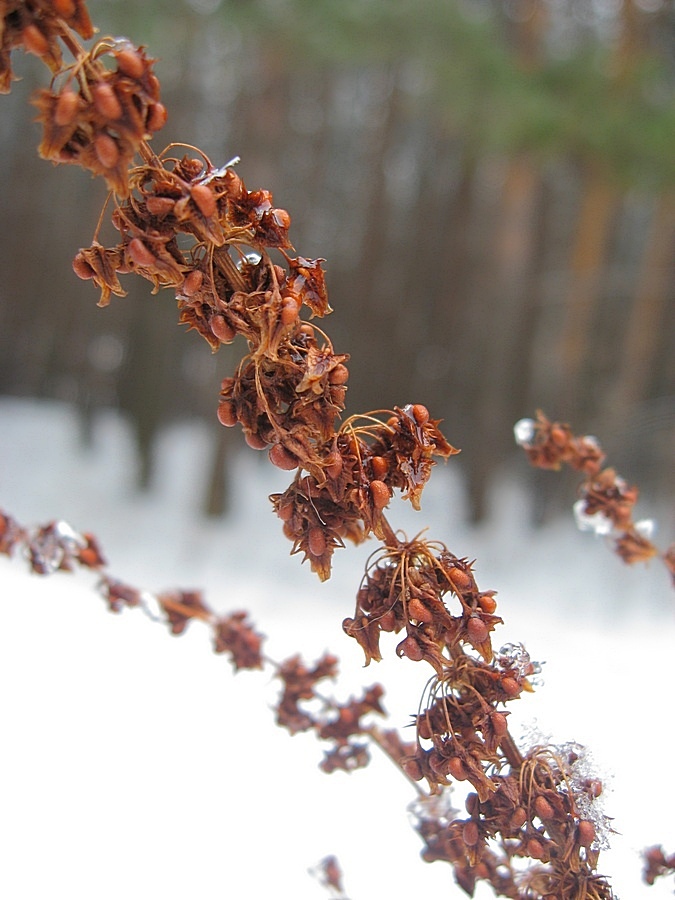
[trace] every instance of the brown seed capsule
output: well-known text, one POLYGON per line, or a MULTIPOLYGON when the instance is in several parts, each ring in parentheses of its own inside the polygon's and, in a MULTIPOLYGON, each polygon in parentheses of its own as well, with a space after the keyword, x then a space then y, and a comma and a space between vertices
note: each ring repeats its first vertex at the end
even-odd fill
POLYGON ((142 76, 145 70, 145 64, 140 54, 134 50, 130 48, 118 51, 115 55, 119 71, 131 78, 138 79, 142 76))
POLYGON ((422 648, 414 637, 409 634, 404 640, 399 643, 396 649, 396 652, 399 657, 405 656, 413 661, 420 661, 424 658, 424 654, 422 648))
POLYGON ((554 814, 554 809, 550 802, 543 796, 540 795, 536 797, 534 804, 534 811, 539 818, 543 820, 549 820, 553 818, 554 814))
POLYGON ((447 767, 448 774, 450 774, 455 780, 460 781, 467 780, 469 773, 463 761, 459 757, 453 756, 448 760, 447 767))
POLYGON ((326 538, 323 529, 318 526, 311 526, 308 531, 308 547, 311 555, 317 558, 322 556, 325 553, 327 545, 326 538))
POLYGON ((389 633, 394 631, 396 627, 396 614, 393 609, 389 609, 378 618, 377 623, 382 631, 389 633))
POLYGON ((522 807, 517 807, 512 814, 509 821, 509 826, 511 830, 516 831, 518 830, 527 822, 528 818, 526 810, 522 807))
POLYGON ((403 761, 402 767, 406 775, 414 781, 420 781, 423 776, 422 768, 419 762, 416 758, 411 758, 403 761))
POLYGON ((461 592, 469 590, 472 588, 474 583, 473 578, 469 572, 457 566, 451 566, 447 573, 449 579, 457 591, 461 592))
POLYGON ((479 837, 479 830, 476 821, 472 819, 465 823, 462 832, 463 841, 468 846, 473 847, 478 843, 479 837))
POLYGON ((486 593, 480 595, 478 598, 478 603, 483 612, 488 614, 492 614, 496 611, 497 603, 492 594, 486 593))
POLYGON ((581 846, 590 847, 596 838, 596 832, 595 827, 590 820, 581 820, 578 825, 578 839, 581 846))
POLYGON ((99 161, 104 168, 111 169, 117 165, 120 157, 120 152, 116 141, 109 135, 105 133, 99 133, 94 140, 94 150, 99 161))
POLYGON ((391 499, 391 492, 388 486, 383 482, 379 480, 373 480, 370 484, 370 493, 374 508, 380 510, 386 507, 391 499))
POLYGON ((221 382, 220 391, 221 395, 225 397, 230 396, 233 392, 236 383, 234 378, 230 376, 226 376, 221 382))
POLYGON ((107 83, 100 83, 93 86, 92 91, 93 102, 97 112, 103 117, 110 120, 116 120, 122 117, 123 111, 121 104, 111 85, 107 83))
POLYGON ((152 215, 160 217, 164 217, 172 212, 174 208, 175 202, 173 198, 153 195, 149 195, 146 199, 146 207, 149 213, 152 215))
POLYGON ((499 737, 504 736, 508 730, 508 725, 507 716, 500 712, 494 711, 490 713, 490 720, 494 733, 499 737))
POLYGON ((216 313, 211 319, 209 324, 212 332, 218 339, 221 343, 228 344, 232 342, 236 336, 236 331, 222 315, 216 313))
POLYGON ((260 450, 268 448, 269 443, 257 433, 249 430, 244 430, 244 437, 247 444, 253 449, 260 450))
POLYGON ((141 267, 151 267, 156 265, 156 258, 143 242, 140 238, 136 237, 131 239, 127 247, 127 255, 132 262, 141 267))
POLYGON ((419 598, 414 597, 407 603, 408 616, 411 619, 428 624, 433 621, 433 614, 424 604, 419 598))
POLYGON ((545 855, 544 844, 536 838, 531 838, 527 841, 526 848, 527 854, 534 859, 542 859, 545 855))
POLYGON ((299 464, 298 458, 279 443, 275 443, 271 448, 269 452, 269 458, 274 465, 283 470, 290 471, 296 469, 299 464))
POLYGON ((430 416, 427 408, 421 404, 413 404, 411 410, 414 418, 418 425, 425 425, 429 420, 430 416))
POLYGON ((289 213, 284 209, 274 208, 269 211, 269 215, 271 215, 277 227, 284 229, 288 229, 291 223, 291 218, 289 213))
POLYGON ((217 207, 215 196, 212 191, 207 185, 201 184, 196 184, 191 187, 190 191, 191 197, 198 209, 206 218, 210 218, 216 213, 217 207))
POLYGON ((26 26, 22 32, 22 39, 25 50, 39 57, 46 55, 49 50, 49 42, 47 38, 43 33, 35 24, 31 23, 26 26))
POLYGON ((78 254, 73 260, 72 267, 76 275, 83 280, 88 280, 94 277, 95 271, 83 257, 78 254))
POLYGON ((473 816, 477 810, 479 805, 479 799, 478 795, 474 792, 470 792, 467 796, 465 800, 465 807, 468 813, 473 816))
POLYGON ((54 121, 57 126, 62 127, 71 124, 74 120, 78 112, 80 102, 78 94, 69 88, 65 88, 59 95, 54 110, 54 121))
POLYGON ((432 736, 432 730, 428 715, 421 715, 417 717, 417 722, 416 724, 418 737, 423 740, 429 740, 432 736))
POLYGON ((146 129, 150 132, 155 132, 161 129, 166 123, 168 116, 166 108, 161 102, 154 102, 148 108, 146 119, 146 129))
POLYGON ((329 383, 335 385, 341 385, 347 383, 349 376, 349 371, 347 367, 341 363, 332 369, 329 375, 329 383))
POLYGON ((55 12, 60 16, 64 18, 70 18, 76 13, 76 7, 75 0, 52 0, 52 6, 55 12))
POLYGON ((297 321, 300 307, 300 299, 288 294, 284 298, 281 305, 280 318, 282 325, 287 326, 291 325, 297 321))
POLYGON ((291 518, 294 512, 294 504, 290 501, 286 501, 278 507, 277 512, 278 517, 284 522, 288 522, 291 518))
POLYGON ((217 411, 217 416, 221 424, 227 427, 232 427, 237 424, 238 419, 237 418, 236 407, 233 401, 229 400, 223 400, 219 405, 217 411))
POLYGON ((507 696, 511 698, 514 698, 519 696, 522 690, 522 688, 518 681, 512 676, 502 676, 500 682, 502 689, 507 696))
POLYGON ((477 616, 472 616, 468 619, 467 626, 467 635, 472 644, 482 644, 487 638, 489 634, 489 630, 488 627, 482 619, 477 616))

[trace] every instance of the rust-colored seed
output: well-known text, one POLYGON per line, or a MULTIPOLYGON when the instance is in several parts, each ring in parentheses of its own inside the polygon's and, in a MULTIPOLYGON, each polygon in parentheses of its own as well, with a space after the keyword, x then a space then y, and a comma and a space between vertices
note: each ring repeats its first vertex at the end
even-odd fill
POLYGON ((191 197, 201 213, 208 218, 212 217, 216 213, 217 207, 215 196, 212 191, 207 185, 201 184, 197 184, 192 186, 190 191, 191 197))
POLYGON ((526 849, 529 856, 534 859, 542 859, 545 854, 544 846, 537 838, 530 838, 527 842, 526 849))
POLYGON ((100 83, 93 86, 92 93, 95 108, 100 115, 109 120, 116 120, 122 117, 123 111, 121 104, 114 91, 111 85, 104 83, 100 83))
POLYGON ((237 419, 236 408, 234 402, 230 400, 223 400, 219 405, 217 411, 217 416, 221 424, 227 427, 232 427, 237 424, 237 419))
POLYGON ((149 213, 154 216, 163 217, 171 213, 174 209, 175 201, 169 197, 151 195, 146 198, 146 207, 149 213))
POLYGON ((453 756, 448 760, 447 767, 448 772, 456 781, 463 781, 468 779, 468 772, 464 763, 459 757, 453 756))
POLYGON ((210 327, 213 334, 221 343, 228 344, 232 342, 236 336, 236 331, 221 314, 215 314, 210 321, 210 327))
POLYGON ((329 382, 333 385, 343 385, 348 381, 349 375, 349 371, 347 367, 340 362, 338 365, 333 368, 329 374, 329 382))
POLYGON ((414 404, 411 409, 414 418, 418 425, 422 425, 426 424, 429 420, 430 416, 428 410, 424 405, 420 404, 414 404))
POLYGON ((290 471, 298 467, 299 461, 296 456, 289 451, 280 444, 276 442, 271 448, 269 452, 269 458, 274 465, 283 470, 290 471))
POLYGON ((142 76, 145 69, 145 65, 143 60, 139 53, 132 49, 127 49, 116 52, 115 56, 119 70, 124 74, 134 79, 138 79, 142 76))
POLYGON ((453 565, 448 571, 448 577, 457 590, 461 592, 471 589, 474 583, 471 574, 463 569, 453 565))
POLYGON ((370 484, 370 492, 373 505, 377 510, 381 510, 387 506, 391 498, 391 493, 389 487, 383 482, 379 480, 373 480, 370 484))
POLYGON ((291 518, 294 512, 294 505, 292 501, 287 501, 281 504, 277 510, 277 514, 280 519, 285 522, 288 522, 291 518))
POLYGON ((432 731, 428 716, 426 715, 420 715, 417 719, 417 733, 419 738, 423 740, 427 740, 431 739, 432 731))
POLYGON ((596 838, 596 832, 595 827, 590 820, 581 820, 578 825, 578 839, 580 844, 585 847, 589 847, 593 843, 596 838))
POLYGON ((222 380, 220 388, 220 392, 223 397, 230 396, 233 392, 236 383, 234 378, 230 376, 227 376, 222 380))
POLYGON ((161 102, 156 102, 149 105, 146 120, 146 129, 150 132, 155 132, 161 129, 166 123, 168 116, 166 108, 161 102))
POLYGON ((509 821, 509 826, 513 831, 517 831, 524 825, 528 818, 526 810, 522 807, 517 807, 512 814, 509 821))
POLYGON ((493 614, 495 611, 497 606, 497 602, 491 594, 483 594, 478 597, 478 603, 483 612, 489 614, 493 614))
POLYGON ((395 630, 396 626, 396 614, 393 609, 391 609, 381 615, 377 621, 379 626, 382 631, 389 633, 395 630))
POLYGON ((74 120, 77 114, 79 107, 79 98, 76 92, 66 87, 59 95, 55 106, 54 115, 54 121, 57 126, 62 127, 71 124, 74 120))
POLYGON ((327 464, 325 467, 326 472, 330 478, 337 479, 342 472, 343 462, 341 454, 336 449, 327 456, 327 464))
POLYGON ((506 734, 508 730, 508 725, 507 716, 502 713, 496 711, 490 712, 490 721, 495 734, 500 737, 506 734))
POLYGON ((37 56, 41 57, 47 54, 49 50, 49 42, 47 38, 35 24, 31 23, 24 28, 22 32, 22 40, 26 51, 32 53, 37 56))
MULTIPOLYGON (((203 281, 203 273, 197 269, 192 269, 186 276, 181 289, 182 293, 189 297, 191 297, 198 292, 202 285, 203 281)), ((157 198, 161 200, 165 198, 157 198)))
POLYGON ((76 5, 74 0, 52 0, 52 7, 57 14, 64 18, 70 18, 76 13, 76 5))
POLYGON ((477 810, 479 805, 479 800, 478 795, 474 792, 470 792, 467 796, 465 800, 465 807, 468 813, 473 816, 477 810))
POLYGON ((325 553, 327 545, 325 535, 323 529, 318 526, 309 527, 308 536, 308 547, 311 555, 315 557, 320 557, 325 553))
POLYGON ((462 833, 464 843, 468 846, 474 846, 478 843, 479 835, 479 831, 477 823, 473 819, 466 822, 463 828, 462 833))
POLYGON ((279 208, 272 208, 269 212, 278 228, 288 229, 291 223, 291 218, 287 210, 279 208))
POLYGON ((540 795, 536 797, 534 804, 534 809, 538 817, 543 820, 549 820, 553 818, 554 814, 554 809, 550 802, 544 797, 540 795))
POLYGON ((156 259, 150 250, 146 246, 140 238, 135 237, 131 239, 127 247, 127 256, 137 265, 143 267, 149 267, 156 265, 156 259))
POLYGON ((115 140, 109 135, 105 133, 99 133, 94 140, 94 147, 96 155, 99 161, 104 168, 111 169, 117 165, 120 155, 119 149, 115 140))
POLYGON ((424 604, 419 598, 414 597, 407 603, 408 614, 411 619, 428 624, 433 621, 433 614, 424 604))
POLYGON ((514 698, 520 695, 522 688, 518 681, 513 676, 503 676, 500 681, 502 689, 507 696, 511 698, 514 698))
POLYGON ((421 647, 414 637, 410 635, 400 642, 397 648, 397 655, 401 656, 405 656, 413 661, 421 661, 424 657, 423 651, 421 647))
POLYGON ((472 616, 468 619, 467 626, 467 634, 471 642, 475 644, 481 644, 487 639, 489 632, 488 627, 482 619, 476 616, 472 616))
POLYGON ((78 255, 73 260, 72 267, 76 275, 83 280, 88 280, 94 277, 95 271, 84 258, 78 255))
POLYGON ((386 459, 380 456, 374 456, 371 460, 371 465, 374 478, 381 480, 385 477, 389 470, 389 466, 386 459))
POLYGON ((280 318, 282 325, 287 326, 291 325, 297 320, 299 311, 299 299, 289 295, 283 299, 280 314, 280 318))
POLYGON ((416 758, 409 758, 403 762, 402 766, 406 775, 414 781, 420 781, 423 776, 422 768, 419 762, 416 758))
POLYGON ((267 448, 269 443, 257 433, 245 429, 244 434, 246 443, 253 449, 260 450, 267 448))

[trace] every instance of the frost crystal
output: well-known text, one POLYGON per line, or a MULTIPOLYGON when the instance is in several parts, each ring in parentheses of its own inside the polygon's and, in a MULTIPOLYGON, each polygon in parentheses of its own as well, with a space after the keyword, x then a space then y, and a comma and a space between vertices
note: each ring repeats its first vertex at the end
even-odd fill
POLYGON ((514 435, 516 443, 520 446, 524 447, 528 447, 531 443, 534 437, 536 430, 536 424, 534 420, 530 418, 523 418, 514 424, 514 435))
POLYGON ((426 820, 435 821, 448 824, 458 816, 460 811, 452 805, 452 786, 445 786, 439 793, 421 797, 413 801, 408 805, 407 810, 415 825, 426 820))
POLYGON ((656 527, 654 520, 650 519, 644 519, 635 523, 635 529, 641 536, 647 540, 651 540, 654 534, 656 527))
POLYGON ((581 531, 590 531, 599 536, 605 536, 611 533, 614 527, 612 520, 600 511, 589 515, 586 511, 586 502, 583 498, 576 501, 573 506, 574 515, 577 526, 581 531))

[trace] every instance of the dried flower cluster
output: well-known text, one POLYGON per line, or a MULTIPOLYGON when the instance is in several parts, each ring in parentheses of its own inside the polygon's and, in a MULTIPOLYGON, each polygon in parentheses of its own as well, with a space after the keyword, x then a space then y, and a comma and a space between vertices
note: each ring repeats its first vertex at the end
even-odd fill
MULTIPOLYGON (((395 655, 431 665, 433 673, 416 719, 414 741, 373 724, 372 717, 384 715, 379 684, 343 704, 325 697, 320 687, 337 674, 337 659, 328 654, 311 666, 296 657, 277 664, 262 655, 262 639, 242 612, 217 617, 199 591, 181 590, 150 594, 103 574, 103 557, 94 539, 57 522, 29 533, 7 516, 0 517, 0 552, 24 548, 34 570, 43 574, 80 565, 101 570, 101 589, 111 611, 135 606, 166 622, 176 636, 194 619, 211 628, 215 652, 228 653, 236 670, 272 664, 281 684, 276 720, 292 733, 311 730, 328 745, 322 768, 350 771, 368 763, 368 743, 376 743, 416 786, 420 801, 417 829, 424 843, 423 859, 449 861, 459 885, 471 896, 477 880, 485 880, 500 897, 569 900, 609 900, 612 888, 595 870, 608 826, 595 804, 603 785, 578 764, 584 753, 575 745, 518 748, 508 729, 508 705, 530 690, 537 667, 520 643, 493 649, 492 634, 502 620, 496 613, 495 591, 479 589, 470 560, 453 555, 443 543, 394 532, 384 513, 396 489, 417 509, 436 458, 446 459, 456 453, 424 406, 415 403, 341 420, 348 378, 347 354, 335 352, 325 332, 299 316, 304 306, 312 318, 330 313, 321 261, 291 255, 288 212, 275 206, 269 190, 248 190, 231 162, 218 168, 196 147, 172 145, 157 155, 147 141, 166 119, 150 58, 126 40, 103 39, 87 52, 76 39, 93 35, 84 4, 73 0, 2 3, 2 85, 10 88, 9 51, 18 46, 37 54, 52 70, 52 86, 36 98, 45 133, 39 152, 51 160, 81 165, 104 177, 111 191, 112 222, 120 237, 114 246, 104 247, 97 238, 74 258, 75 273, 99 287, 101 307, 125 293, 120 277, 134 273, 175 294, 181 322, 202 335, 213 350, 240 337, 247 348, 233 375, 222 381, 217 415, 224 426, 240 426, 250 447, 267 451, 274 466, 297 473, 288 489, 269 498, 295 553, 301 553, 322 580, 329 577, 333 550, 373 535, 382 545, 370 558, 344 631, 363 647, 366 663, 382 659, 381 633, 399 635, 395 655), (455 781, 471 785, 464 816, 441 801, 455 781), (73 55, 73 64, 63 66, 61 44, 73 55)), ((622 555, 638 557, 638 540, 629 515, 634 496, 609 470, 601 471, 598 446, 540 418, 527 452, 551 467, 568 460, 586 474, 585 514, 605 516, 623 530, 622 555)), ((336 872, 326 882, 337 887, 336 872)))
POLYGON ((660 558, 668 569, 675 585, 675 543, 663 552, 650 540, 654 522, 650 520, 633 521, 633 510, 639 495, 638 488, 630 485, 612 468, 603 468, 605 455, 597 439, 592 436, 575 436, 568 424, 550 421, 539 411, 536 419, 521 419, 514 427, 516 442, 524 449, 530 464, 537 468, 558 470, 564 463, 583 474, 584 479, 579 488, 579 499, 573 508, 579 527, 610 538, 615 552, 628 564, 644 562, 656 557, 660 558))

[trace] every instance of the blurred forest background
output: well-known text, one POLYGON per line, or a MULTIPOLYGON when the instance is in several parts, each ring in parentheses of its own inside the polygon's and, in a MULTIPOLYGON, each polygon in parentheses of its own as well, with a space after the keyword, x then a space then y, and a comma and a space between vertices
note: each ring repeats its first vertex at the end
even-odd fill
MULTIPOLYGON (((154 141, 158 150, 173 140, 200 146, 218 166, 240 155, 239 172, 250 189, 265 187, 292 216, 291 238, 299 255, 324 257, 333 314, 325 325, 337 352, 351 353, 348 414, 420 401, 429 407, 460 454, 473 519, 485 515, 491 479, 515 457, 511 425, 537 408, 599 435, 619 471, 653 497, 675 488, 675 3, 671 0, 109 0, 89 0, 90 15, 103 34, 126 35, 155 55, 170 122, 154 141)), ((220 379, 236 364, 238 344, 212 355, 203 340, 176 327, 176 309, 169 291, 152 297, 148 283, 128 283, 129 297, 97 310, 98 291, 74 277, 68 261, 92 239, 106 190, 80 169, 54 168, 36 156, 39 133, 28 97, 49 79, 36 60, 16 56, 15 69, 22 77, 0 104, 0 395, 65 399, 82 410, 83 440, 99 408, 115 406, 129 416, 139 441, 139 483, 151 482, 154 437, 161 426, 186 416, 208 422, 213 431, 213 465, 205 475, 205 506, 214 514, 227 504, 226 456, 244 443, 239 433, 221 428, 214 419, 220 379)), ((539 518, 554 507, 558 480, 545 475, 534 494, 539 518)))

